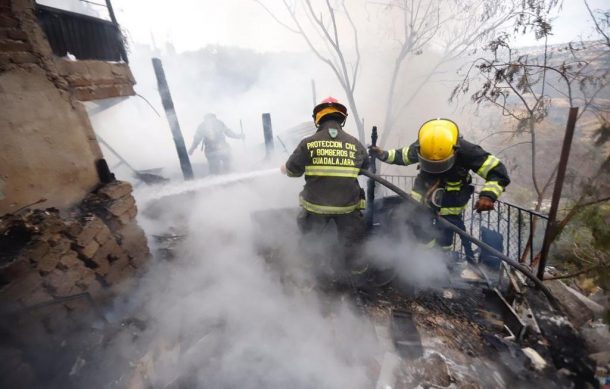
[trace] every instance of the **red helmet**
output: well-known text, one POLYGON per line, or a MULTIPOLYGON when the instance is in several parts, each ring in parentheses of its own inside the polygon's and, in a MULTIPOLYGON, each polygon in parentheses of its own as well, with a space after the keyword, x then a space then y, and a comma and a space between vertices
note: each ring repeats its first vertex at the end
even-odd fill
POLYGON ((316 127, 318 127, 322 118, 328 115, 335 115, 340 117, 343 125, 348 115, 346 107, 338 102, 338 100, 332 97, 328 97, 324 99, 320 103, 314 107, 312 118, 313 116, 316 127))

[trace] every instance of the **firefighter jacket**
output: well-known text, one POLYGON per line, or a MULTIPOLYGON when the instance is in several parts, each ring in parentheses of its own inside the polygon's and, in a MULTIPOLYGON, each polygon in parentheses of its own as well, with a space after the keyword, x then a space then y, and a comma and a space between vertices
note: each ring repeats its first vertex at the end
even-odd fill
MULTIPOLYGON (((442 194, 440 199, 436 198, 434 202, 439 209, 440 215, 460 215, 467 204, 474 190, 470 170, 486 180, 478 195, 497 200, 510 182, 506 167, 498 158, 487 152, 478 145, 469 142, 460 137, 456 147, 456 160, 454 166, 446 172, 438 174, 433 174, 421 170, 415 179, 411 195, 416 200, 422 202, 430 202, 434 192, 442 194), (439 192, 435 189, 444 189, 439 192)), ((418 162, 418 141, 410 145, 399 149, 389 150, 382 157, 386 163, 407 166, 418 162)))
POLYGON ((199 144, 205 147, 206 156, 212 156, 216 153, 226 153, 230 148, 225 138, 228 137, 238 139, 242 136, 234 132, 226 126, 224 122, 214 117, 212 118, 206 118, 198 127, 196 131, 190 151, 195 150, 199 144))
POLYGON ((304 188, 300 195, 300 204, 306 210, 312 213, 324 215, 332 215, 347 214, 364 207, 364 192, 360 187, 357 178, 361 169, 368 168, 367 152, 363 145, 354 137, 344 132, 339 123, 335 121, 327 121, 322 124, 314 135, 304 138, 299 144, 286 163, 287 176, 298 177, 304 174, 306 178, 304 188))

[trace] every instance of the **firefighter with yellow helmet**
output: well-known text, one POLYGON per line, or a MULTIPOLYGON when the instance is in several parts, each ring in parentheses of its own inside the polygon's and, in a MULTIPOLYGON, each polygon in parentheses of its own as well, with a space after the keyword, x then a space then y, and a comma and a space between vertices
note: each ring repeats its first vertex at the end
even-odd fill
POLYGON ((305 184, 300 196, 301 213, 298 217, 298 224, 303 234, 323 232, 330 221, 335 222, 342 245, 345 249, 345 263, 352 271, 366 268, 361 264, 357 264, 358 245, 364 237, 366 225, 362 212, 364 208, 364 192, 361 188, 357 179, 361 169, 368 169, 367 149, 354 137, 343 130, 347 115, 347 108, 332 97, 328 97, 313 109, 313 118, 317 130, 314 134, 302 140, 282 167, 281 172, 291 177, 305 176, 305 184))
MULTIPOLYGON (((370 151, 385 163, 405 166, 418 163, 420 171, 415 179, 411 194, 412 198, 431 207, 441 216, 460 228, 465 229, 462 214, 474 191, 471 172, 475 173, 485 180, 475 204, 477 212, 494 210, 494 203, 500 196, 510 182, 506 167, 499 159, 479 146, 467 141, 461 137, 456 123, 448 119, 434 119, 426 122, 420 128, 417 141, 408 146, 386 151, 378 147, 373 147, 370 151)), ((452 246, 453 234, 450 230, 442 229, 430 244, 435 244, 448 251, 452 246)), ((468 257, 473 256, 470 244, 464 244, 465 252, 468 257)))

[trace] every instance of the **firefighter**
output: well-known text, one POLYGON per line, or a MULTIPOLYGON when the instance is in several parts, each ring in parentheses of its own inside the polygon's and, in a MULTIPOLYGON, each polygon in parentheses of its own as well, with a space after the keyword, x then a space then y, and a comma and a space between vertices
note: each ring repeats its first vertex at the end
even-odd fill
POLYGON ((332 220, 336 224, 340 243, 344 249, 344 263, 340 264, 350 269, 352 278, 356 274, 364 274, 367 266, 360 262, 358 246, 365 234, 365 221, 362 212, 364 208, 364 193, 357 180, 360 170, 368 168, 367 149, 355 138, 342 130, 348 115, 346 107, 338 102, 335 98, 328 97, 313 109, 313 119, 317 129, 316 133, 302 140, 287 161, 281 168, 282 173, 292 177, 299 177, 305 174, 305 184, 300 196, 301 211, 297 220, 300 229, 304 234, 321 233, 332 220))
POLYGON ((204 116, 204 120, 197 129, 194 137, 192 145, 189 150, 189 155, 192 155, 200 143, 202 148, 205 146, 205 154, 208 161, 210 175, 211 174, 227 173, 230 169, 231 160, 230 147, 226 140, 227 136, 234 139, 243 139, 243 134, 237 134, 230 129, 212 113, 209 113, 204 116))
MULTIPOLYGON (((417 141, 406 147, 385 151, 378 147, 372 147, 371 152, 378 158, 386 163, 405 166, 418 163, 420 172, 415 179, 411 193, 413 199, 429 206, 439 215, 460 228, 465 230, 462 213, 474 192, 470 171, 474 172, 485 180, 474 207, 478 212, 494 210, 494 203, 500 196, 510 182, 506 167, 500 160, 477 145, 469 142, 461 137, 456 123, 447 119, 434 119, 426 122, 420 128, 417 141)), ((448 229, 437 229, 437 237, 427 243, 431 246, 436 245, 447 251, 451 249, 453 240, 453 232, 448 229)), ((467 258, 474 258, 470 243, 462 241, 467 258)))

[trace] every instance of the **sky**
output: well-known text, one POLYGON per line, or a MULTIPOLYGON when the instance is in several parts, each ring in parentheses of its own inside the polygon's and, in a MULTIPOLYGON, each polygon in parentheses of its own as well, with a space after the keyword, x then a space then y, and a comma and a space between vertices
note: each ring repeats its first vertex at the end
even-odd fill
MULTIPOLYGON (((190 51, 210 45, 223 45, 254 49, 258 51, 301 51, 307 49, 305 44, 299 36, 288 31, 271 18, 256 0, 176 0, 171 2, 156 0, 113 0, 116 15, 132 42, 152 44, 153 40, 157 46, 163 47, 170 40, 178 51, 190 51)), ((554 35, 548 40, 551 44, 562 43, 587 37, 593 29, 589 15, 582 0, 564 0, 562 8, 555 14, 554 35)), ((353 15, 359 25, 374 24, 379 7, 370 2, 367 6, 351 7, 353 15)), ((104 17, 106 12, 102 8, 84 4, 78 0, 37 0, 41 3, 80 11, 87 7, 95 9, 104 17)), ((280 0, 261 0, 269 9, 278 14, 283 21, 289 22, 280 0)), ((592 9, 608 9, 608 0, 588 0, 592 9)), ((526 46, 537 45, 532 37, 519 39, 519 44, 526 46)), ((373 45, 378 42, 362 40, 364 45, 373 45)), ((348 4, 352 3, 363 4, 356 0, 347 0, 348 4)))
MULTIPOLYGON (((287 31, 270 17, 255 0, 224 0, 220 2, 213 0, 191 0, 173 1, 170 8, 165 1, 135 0, 114 0, 117 16, 121 24, 128 29, 131 39, 137 42, 150 42, 152 35, 158 44, 168 40, 173 42, 178 51, 193 50, 210 44, 231 45, 263 51, 300 51, 306 47, 300 37, 287 31)), ((565 0, 562 9, 557 13, 554 35, 549 43, 564 43, 586 35, 592 28, 589 15, 582 0, 565 0)), ((266 0, 265 4, 274 12, 285 16, 281 2, 277 0, 266 0)), ((375 12, 375 6, 370 6, 362 10, 355 16, 363 21, 375 12)), ((607 0, 589 0, 592 9, 608 8, 607 0)), ((519 40, 524 46, 537 44, 533 38, 519 40)))

